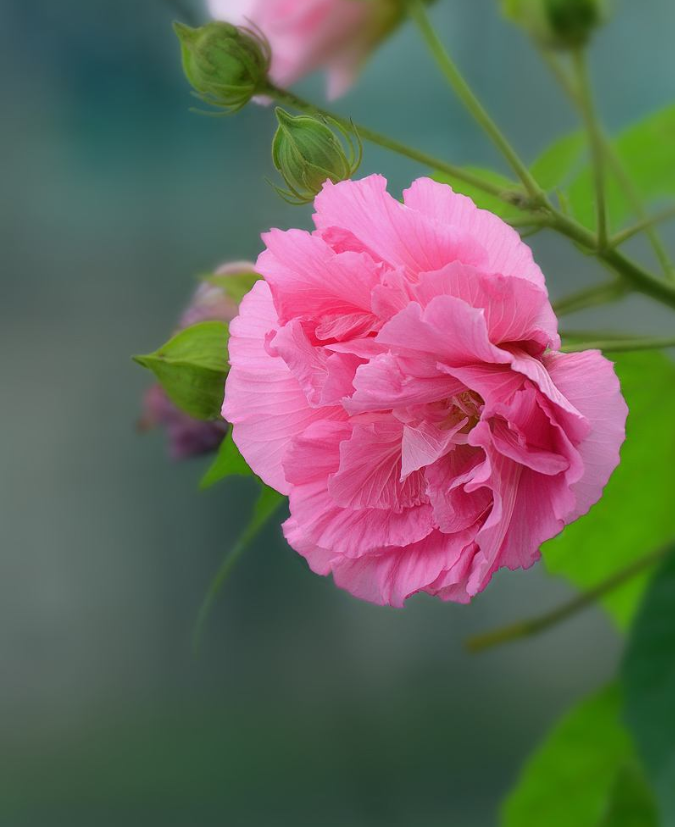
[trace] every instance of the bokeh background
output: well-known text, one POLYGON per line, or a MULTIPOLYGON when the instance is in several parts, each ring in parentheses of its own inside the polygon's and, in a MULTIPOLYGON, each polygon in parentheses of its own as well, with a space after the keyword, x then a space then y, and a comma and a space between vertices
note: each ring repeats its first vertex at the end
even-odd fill
MULTIPOLYGON (((191 652, 191 630, 208 582, 245 520, 255 492, 246 481, 197 492, 204 461, 170 464, 161 435, 139 436, 134 427, 149 378, 129 357, 164 342, 199 274, 223 260, 256 256, 262 229, 308 225, 310 212, 283 204, 268 187, 273 112, 253 105, 232 120, 194 116, 169 22, 175 15, 163 0, 0 0, 0 204, 2 411, 0 631, 0 824, 10 827, 217 827, 405 827, 489 827, 524 758, 562 711, 613 673, 620 643, 604 614, 594 609, 544 636, 476 657, 463 652, 467 635, 548 607, 572 593, 565 583, 547 578, 542 568, 502 575, 468 608, 415 597, 402 612, 362 604, 310 573, 271 526, 241 563, 210 619, 199 658, 191 652)), ((528 159, 576 121, 522 36, 499 17, 495 0, 441 0, 433 14, 444 37, 483 99, 528 159)), ((403 28, 371 60, 358 87, 339 103, 339 111, 459 163, 499 164, 491 149, 447 91, 411 28, 403 28)), ((673 98, 675 7, 671 0, 618 1, 616 18, 599 36, 592 63, 605 122, 616 129, 673 98)), ((600 276, 592 264, 565 243, 542 235, 532 240, 555 298, 600 276)), ((368 146, 362 172, 383 171, 396 192, 425 170, 368 146)), ((656 332, 667 312, 638 298, 614 310, 630 330, 656 332)), ((587 312, 576 326, 606 325, 607 315, 587 312)), ((323 84, 312 78, 301 89, 318 100, 323 84)))

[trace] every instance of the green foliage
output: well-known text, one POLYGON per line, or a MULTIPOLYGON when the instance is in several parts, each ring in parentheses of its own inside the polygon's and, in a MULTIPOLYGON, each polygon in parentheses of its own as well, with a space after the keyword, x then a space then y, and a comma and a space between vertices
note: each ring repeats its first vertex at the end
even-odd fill
MULTIPOLYGON (((578 587, 589 588, 646 554, 657 551, 675 536, 675 508, 672 501, 675 481, 675 365, 661 352, 624 353, 616 358, 616 367, 630 412, 627 427, 627 439, 622 449, 621 463, 610 480, 601 499, 586 516, 566 528, 561 535, 544 545, 542 549, 547 568, 551 573, 563 575, 578 587)), ((621 628, 629 624, 648 578, 646 574, 634 578, 602 599, 603 604, 621 628)))
POLYGON ((238 305, 246 294, 250 291, 256 282, 262 278, 258 273, 252 272, 242 272, 240 273, 217 273, 204 277, 205 281, 223 290, 224 293, 238 305))
MULTIPOLYGON (((457 192, 470 197, 479 208, 491 211, 505 220, 522 217, 524 213, 516 206, 505 202, 496 196, 485 192, 481 189, 446 173, 436 172, 433 176, 434 180, 448 184, 457 192)), ((464 167, 465 171, 479 178, 489 184, 499 186, 506 192, 513 192, 519 190, 519 185, 502 175, 491 170, 473 167, 464 167)))
POLYGON ((660 827, 656 805, 653 794, 645 779, 643 770, 635 760, 625 765, 618 774, 613 789, 606 814, 600 823, 600 827, 660 827))
MULTIPOLYGON (((644 786, 632 791, 618 785, 626 772, 634 767, 633 748, 629 736, 620 721, 621 694, 616 686, 611 686, 581 703, 563 718, 553 729, 546 740, 528 761, 514 790, 505 801, 502 811, 502 827, 629 827, 631 821, 608 821, 606 815, 619 806, 624 810, 640 808, 649 816, 650 799, 646 803, 644 786)), ((648 827, 649 820, 639 822, 640 827, 648 827)))
MULTIPOLYGON (((669 106, 652 114, 621 132, 613 142, 616 153, 642 202, 648 203, 663 197, 675 195, 675 106, 669 106)), ((569 200, 574 216, 587 227, 594 228, 596 220, 593 173, 588 165, 572 183, 569 190, 569 200)), ((615 229, 619 228, 633 212, 630 201, 610 166, 607 183, 606 194, 611 226, 615 229)))
POLYGON ((549 192, 564 185, 574 171, 579 162, 585 146, 585 138, 582 132, 574 132, 554 141, 533 163, 530 171, 537 182, 545 191, 549 192))
POLYGON ((675 825, 675 553, 671 553, 652 581, 633 628, 622 670, 625 693, 626 719, 656 793, 664 825, 675 825))
POLYGON ((230 429, 222 441, 216 456, 200 483, 200 488, 204 490, 209 488, 218 482, 230 476, 250 476, 254 474, 242 456, 232 438, 232 430, 230 429))
POLYGON ((203 420, 216 419, 220 417, 225 381, 228 369, 228 325, 221 321, 205 321, 182 330, 154 353, 134 357, 135 361, 153 372, 173 403, 192 417, 203 420))

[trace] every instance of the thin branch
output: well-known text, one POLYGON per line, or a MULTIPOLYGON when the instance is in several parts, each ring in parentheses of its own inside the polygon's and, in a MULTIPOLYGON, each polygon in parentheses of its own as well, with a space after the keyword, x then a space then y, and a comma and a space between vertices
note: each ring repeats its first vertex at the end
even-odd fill
POLYGON ((577 596, 554 609, 539 616, 530 618, 496 630, 471 637, 465 643, 470 652, 479 652, 502 644, 538 634, 591 606, 620 586, 642 573, 663 559, 673 550, 669 546, 638 559, 624 568, 614 573, 593 588, 577 596))
POLYGON ((601 305, 621 299, 628 293, 628 289, 624 282, 615 279, 609 282, 583 290, 565 297, 553 303, 553 308, 557 316, 569 315, 584 309, 601 305))
POLYGON ((653 227, 659 223, 675 217, 675 205, 671 205, 658 212, 651 216, 646 216, 631 226, 615 234, 612 238, 610 242, 612 246, 619 246, 642 231, 653 227))
MULTIPOLYGON (((675 270, 661 238, 653 225, 655 222, 649 221, 647 211, 638 192, 613 143, 601 128, 601 139, 607 162, 612 167, 618 181, 640 222, 635 225, 635 233, 630 233, 627 237, 644 230, 660 263, 665 275, 671 279, 675 278, 675 270)), ((579 91, 573 79, 556 56, 549 49, 539 48, 540 55, 574 106, 581 110, 582 106, 579 91)), ((620 234, 610 240, 610 246, 616 246, 626 240, 620 234)))
POLYGON ((606 200, 605 149, 602 137, 602 131, 598 120, 593 101, 585 53, 580 47, 572 54, 577 78, 579 103, 588 135, 592 155, 596 202, 598 245, 599 250, 603 250, 607 247, 608 233, 608 224, 606 200))
POLYGON ((486 133, 491 139, 522 182, 531 197, 538 202, 545 203, 545 195, 525 164, 507 139, 477 98, 440 40, 428 16, 424 3, 420 0, 410 0, 410 13, 437 64, 460 100, 486 133))
POLYGON ((659 349, 675 347, 675 337, 670 337, 648 337, 622 338, 614 340, 601 340, 563 345, 560 350, 565 353, 572 353, 596 349, 605 352, 614 352, 612 353, 659 349))
POLYGON ((430 169, 445 173, 482 191, 501 199, 506 203, 518 206, 525 196, 522 190, 506 190, 481 178, 462 168, 448 163, 440 159, 373 130, 304 100, 288 90, 269 85, 265 93, 276 101, 306 113, 323 117, 331 118, 347 129, 355 128, 361 138, 422 164, 430 169))

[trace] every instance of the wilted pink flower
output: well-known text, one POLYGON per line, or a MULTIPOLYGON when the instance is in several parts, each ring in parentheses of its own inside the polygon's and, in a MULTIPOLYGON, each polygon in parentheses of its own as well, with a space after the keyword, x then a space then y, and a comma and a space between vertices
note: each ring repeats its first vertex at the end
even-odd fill
MULTIPOLYGON (((170 456, 174 459, 182 459, 213 451, 218 447, 226 431, 226 423, 222 421, 209 422, 196 419, 176 407, 158 383, 148 389, 143 400, 143 411, 139 424, 141 431, 160 426, 165 427, 168 438, 170 456)), ((212 320, 229 322, 237 313, 237 303, 220 287, 203 281, 198 287, 180 320, 177 331, 198 323, 212 320)), ((234 275, 244 272, 254 272, 254 265, 248 262, 235 262, 224 265, 216 271, 218 275, 234 275)))
POLYGON ((385 178, 373 176, 357 182, 327 183, 316 201, 315 232, 271 230, 256 268, 265 278, 246 296, 231 327, 231 364, 223 410, 244 457, 265 482, 290 496, 290 518, 283 527, 288 540, 318 574, 332 573, 337 584, 365 600, 398 606, 419 590, 462 603, 484 589, 497 568, 527 568, 539 558, 539 546, 595 504, 619 459, 627 411, 613 367, 598 351, 563 355, 542 273, 515 230, 446 185, 418 179, 399 202, 387 194, 385 178))
POLYGON ((240 26, 257 27, 268 40, 272 50, 271 79, 281 86, 290 85, 303 76, 319 68, 326 69, 329 77, 328 94, 333 98, 343 94, 352 83, 362 63, 376 44, 394 24, 401 14, 401 0, 208 0, 212 17, 240 26))

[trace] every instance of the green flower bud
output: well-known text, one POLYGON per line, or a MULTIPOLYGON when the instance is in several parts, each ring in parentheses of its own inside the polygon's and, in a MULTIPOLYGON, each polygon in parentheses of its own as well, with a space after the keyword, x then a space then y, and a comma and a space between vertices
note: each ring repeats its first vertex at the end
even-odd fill
POLYGON ((594 30, 605 22, 607 15, 607 0, 503 0, 505 14, 548 48, 569 49, 579 48, 586 44, 594 30))
POLYGON ((273 140, 272 155, 274 164, 286 183, 288 190, 274 187, 281 196, 292 203, 301 204, 310 202, 321 190, 324 183, 329 179, 334 183, 350 178, 359 167, 361 160, 361 143, 355 130, 351 132, 332 119, 321 120, 305 115, 293 116, 278 107, 276 113, 279 126, 273 140), (340 140, 332 130, 338 130, 345 141, 340 140))
POLYGON ((231 113, 239 110, 255 95, 265 91, 271 56, 269 47, 262 37, 247 29, 239 28, 224 22, 212 22, 196 30, 180 23, 174 23, 174 28, 181 44, 183 66, 186 77, 203 101, 231 113))

